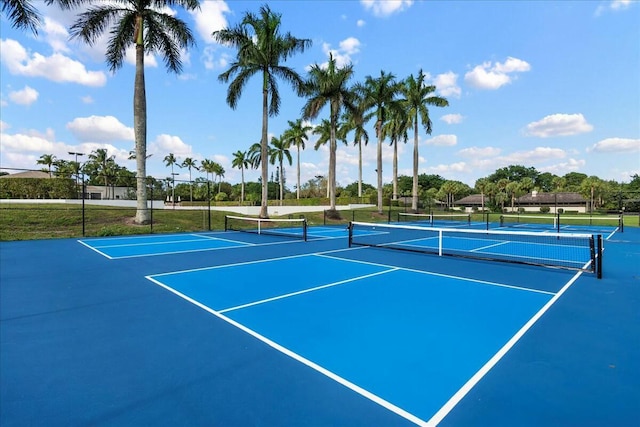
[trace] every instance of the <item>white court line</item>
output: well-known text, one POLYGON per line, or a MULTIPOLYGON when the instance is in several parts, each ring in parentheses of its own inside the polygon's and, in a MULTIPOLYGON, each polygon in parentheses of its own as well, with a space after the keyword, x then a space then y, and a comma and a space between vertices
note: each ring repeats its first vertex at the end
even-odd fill
POLYGON ((495 247, 506 244, 511 243, 510 241, 504 241, 497 243, 470 250, 470 252, 479 251, 490 248, 495 247))
POLYGON ((76 241, 88 248, 105 257, 109 259, 113 259, 112 257, 100 251, 94 247, 88 244, 81 240, 78 240, 76 241))
POLYGON ((399 268, 396 268, 355 277, 335 282, 306 289, 261 300, 217 311, 220 313, 224 313, 257 305, 307 293, 355 281, 361 280, 375 276, 399 270, 399 268))
POLYGON ((206 311, 212 314, 222 320, 236 327, 280 352, 309 367, 370 400, 406 419, 422 427, 427 427, 428 425, 425 421, 380 397, 332 372, 325 368, 282 346, 253 330, 235 321, 221 313, 212 309, 207 306, 156 280, 151 276, 146 276, 147 279, 206 311))
POLYGON ((437 426, 477 383, 488 373, 542 316, 569 288, 580 276, 583 273, 580 271, 573 276, 566 285, 539 310, 495 355, 458 390, 426 424, 428 426, 437 426))
POLYGON ((433 272, 400 267, 379 263, 357 260, 347 259, 330 255, 333 252, 341 252, 339 251, 326 251, 328 252, 315 254, 319 256, 335 259, 338 259, 351 262, 371 265, 388 268, 394 268, 401 270, 418 273, 426 275, 449 278, 464 281, 482 284, 492 286, 501 287, 530 292, 551 295, 555 295, 555 293, 531 288, 522 287, 518 286, 486 281, 482 280, 463 277, 433 272))

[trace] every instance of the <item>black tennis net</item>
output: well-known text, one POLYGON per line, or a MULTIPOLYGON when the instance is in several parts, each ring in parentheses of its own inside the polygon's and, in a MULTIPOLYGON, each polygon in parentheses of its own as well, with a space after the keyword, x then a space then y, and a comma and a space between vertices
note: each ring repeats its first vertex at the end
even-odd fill
POLYGON ((447 228, 439 228, 394 224, 351 222, 349 226, 349 246, 367 246, 435 254, 442 256, 453 256, 485 260, 578 270, 596 273, 600 278, 603 245, 601 235, 566 233, 553 233, 447 228))
POLYGON ((398 215, 398 222, 407 223, 415 225, 444 226, 467 226, 471 224, 471 214, 437 214, 429 213, 431 214, 410 213, 400 212, 398 215))
POLYGON ((225 218, 225 231, 238 231, 249 232, 259 234, 272 235, 276 235, 302 239, 307 241, 307 222, 305 218, 286 218, 270 219, 251 217, 232 216, 228 215, 225 218))

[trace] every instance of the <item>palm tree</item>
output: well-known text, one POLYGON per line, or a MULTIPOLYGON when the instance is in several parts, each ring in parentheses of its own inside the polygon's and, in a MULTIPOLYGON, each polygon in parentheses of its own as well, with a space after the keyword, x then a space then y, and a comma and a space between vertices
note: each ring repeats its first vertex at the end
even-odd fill
POLYGON ((365 116, 366 105, 363 101, 362 97, 355 93, 354 108, 351 110, 346 112, 344 117, 346 132, 354 131, 354 145, 358 146, 359 160, 358 194, 359 199, 362 197, 362 141, 364 141, 364 145, 368 145, 369 138, 368 134, 364 126, 366 121, 365 116))
POLYGON ((225 171, 222 165, 216 162, 212 162, 211 171, 212 169, 212 174, 216 176, 218 179, 218 193, 222 192, 221 191, 221 180, 224 176, 225 175, 225 171))
MULTIPOLYGON (((41 18, 37 10, 33 6, 29 0, 2 0, 2 11, 6 16, 14 28, 31 30, 35 34, 37 34, 37 29, 41 22, 41 18)), ((46 4, 51 4, 52 0, 48 0, 46 4)))
POLYGON ((174 165, 175 165, 179 167, 181 166, 177 163, 177 158, 175 157, 173 153, 169 153, 169 155, 165 156, 164 160, 163 160, 166 166, 171 168, 172 190, 172 197, 171 201, 174 205, 175 203, 175 182, 174 165))
POLYGON ((191 171, 194 169, 199 170, 198 166, 197 165, 197 160, 195 160, 189 157, 188 157, 182 162, 181 167, 185 167, 188 168, 189 172, 190 195, 190 200, 192 203, 193 199, 193 187, 191 171))
POLYGON ((487 193, 488 185, 490 182, 485 178, 481 178, 477 180, 475 184, 475 188, 481 193, 481 208, 483 213, 484 213, 485 203, 485 196, 487 193))
POLYGON ((233 154, 232 167, 240 169, 241 173, 241 190, 240 203, 242 204, 244 201, 245 187, 244 174, 244 170, 250 167, 251 163, 247 155, 247 153, 239 150, 233 154))
POLYGON ((95 169, 96 173, 104 178, 104 185, 108 192, 108 187, 109 183, 108 179, 112 174, 112 170, 115 163, 115 156, 108 156, 108 153, 106 149, 97 149, 87 156, 93 165, 95 169))
POLYGON ((392 110, 388 121, 383 126, 382 131, 383 135, 382 137, 384 140, 387 136, 390 138, 393 149, 393 171, 392 196, 393 200, 397 200, 398 176, 398 139, 402 138, 404 143, 406 143, 408 138, 407 132, 408 126, 408 116, 402 104, 398 106, 402 107, 392 110))
POLYGON ((280 206, 282 206, 284 187, 284 170, 283 161, 286 159, 291 166, 292 162, 292 158, 290 153, 288 144, 284 138, 280 138, 272 137, 271 144, 272 149, 270 151, 269 162, 273 165, 277 161, 279 165, 279 186, 280 206))
MULTIPOLYGON (((261 166, 262 152, 262 144, 259 142, 251 145, 248 151, 247 155, 252 169, 257 169, 261 166)), ((267 153, 269 148, 267 147, 267 153)))
POLYGON ((298 119, 294 122, 292 121, 288 121, 289 127, 283 134, 283 138, 289 146, 295 145, 297 149, 297 199, 300 199, 300 149, 305 150, 305 142, 308 138, 307 133, 313 129, 311 125, 303 125, 302 119, 298 119))
POLYGON ((43 154, 36 163, 39 164, 47 166, 48 171, 50 179, 52 177, 52 173, 51 168, 56 162, 56 156, 52 154, 43 154))
POLYGON ((353 101, 354 95, 347 85, 353 74, 353 66, 350 64, 343 67, 337 67, 336 62, 331 53, 326 67, 316 64, 312 65, 309 71, 309 78, 306 82, 305 87, 308 99, 303 108, 303 118, 312 119, 316 118, 325 105, 329 104, 330 141, 329 152, 329 170, 328 179, 330 206, 330 211, 336 211, 336 152, 337 148, 336 137, 341 109, 345 107, 348 111, 354 109, 353 101))
POLYGON ((233 78, 227 92, 227 103, 232 109, 236 108, 243 89, 251 77, 258 74, 262 77, 262 132, 261 136, 262 196, 260 217, 267 218, 268 178, 268 116, 277 116, 281 103, 276 78, 280 78, 291 84, 299 95, 302 95, 303 80, 292 68, 280 65, 295 53, 302 52, 311 45, 311 40, 294 38, 290 33, 280 34, 281 15, 273 12, 267 5, 262 5, 258 14, 246 13, 240 24, 233 28, 216 31, 211 35, 219 43, 235 47, 238 51, 236 59, 231 64, 230 68, 219 76, 219 80, 226 83, 233 78))
POLYGON ((429 116, 428 104, 440 107, 444 107, 449 105, 448 101, 443 97, 432 95, 436 88, 434 85, 426 85, 425 81, 426 77, 421 69, 416 79, 412 74, 406 79, 401 89, 404 96, 404 99, 410 120, 409 128, 414 130, 413 165, 412 207, 413 212, 418 210, 418 166, 419 156, 418 119, 427 133, 431 135, 432 129, 432 122, 429 116))
POLYGON ((162 56, 168 71, 178 74, 182 71, 181 55, 183 50, 195 44, 195 39, 186 23, 170 13, 172 6, 180 6, 188 11, 199 10, 199 0, 115 0, 107 2, 95 2, 91 0, 56 0, 64 9, 84 4, 98 3, 79 14, 77 21, 70 28, 71 39, 79 39, 92 46, 105 31, 109 30, 110 38, 107 45, 106 58, 112 72, 122 67, 128 46, 135 45, 136 57, 133 103, 137 188, 136 192, 137 204, 135 223, 144 224, 150 222, 150 213, 147 207, 147 191, 145 183, 146 174, 147 114, 144 63, 145 54, 157 53, 162 56))
MULTIPOLYGON (((322 119, 321 123, 313 128, 312 134, 319 136, 314 146, 314 150, 318 150, 322 146, 330 142, 331 138, 331 122, 326 119, 322 119)), ((343 125, 339 126, 337 131, 335 134, 336 139, 346 144, 347 144, 346 135, 347 127, 343 125)), ((330 188, 328 176, 327 175, 326 186, 326 197, 330 199, 330 188)), ((331 165, 329 165, 330 170, 331 165)))
POLYGON ((383 213, 382 200, 382 145, 383 138, 382 125, 386 122, 391 109, 397 108, 398 102, 396 96, 400 90, 400 85, 396 82, 393 74, 381 71, 380 76, 376 78, 370 76, 366 76, 364 85, 358 85, 357 90, 363 97, 363 101, 367 107, 374 109, 373 114, 376 117, 375 128, 376 135, 378 140, 377 145, 377 187, 378 195, 377 206, 379 214, 383 213))

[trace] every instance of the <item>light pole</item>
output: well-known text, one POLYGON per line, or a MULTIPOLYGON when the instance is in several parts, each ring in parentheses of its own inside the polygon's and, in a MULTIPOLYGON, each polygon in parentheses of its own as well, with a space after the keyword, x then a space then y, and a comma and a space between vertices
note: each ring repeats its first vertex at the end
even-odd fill
MULTIPOLYGON (((80 166, 78 162, 78 157, 83 155, 84 157, 85 153, 77 152, 73 152, 69 151, 68 154, 70 155, 74 155, 75 157, 75 166, 77 167, 76 172, 76 187, 78 190, 78 183, 80 168, 80 166)), ((84 194, 82 194, 82 198, 84 199, 84 194)))

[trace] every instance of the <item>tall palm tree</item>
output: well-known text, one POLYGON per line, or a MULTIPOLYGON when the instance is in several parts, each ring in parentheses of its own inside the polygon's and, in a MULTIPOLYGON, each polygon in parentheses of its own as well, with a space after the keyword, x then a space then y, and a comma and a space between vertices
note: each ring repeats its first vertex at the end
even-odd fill
POLYGON ((413 212, 418 210, 418 170, 419 152, 418 145, 419 141, 418 134, 418 119, 427 133, 431 135, 432 129, 432 122, 429 115, 428 105, 443 107, 450 105, 446 98, 434 95, 436 87, 425 83, 426 77, 421 69, 416 77, 410 75, 405 81, 401 89, 410 119, 409 128, 414 130, 413 165, 412 207, 413 212))
POLYGON ((279 167, 279 187, 280 205, 282 205, 284 190, 284 167, 283 163, 286 158, 290 166, 292 163, 292 158, 290 153, 288 144, 284 138, 280 138, 272 137, 271 142, 271 147, 269 161, 272 166, 277 160, 279 167))
POLYGON ((178 163, 176 158, 173 153, 169 153, 169 155, 165 156, 164 160, 163 160, 166 166, 171 168, 172 191, 172 197, 171 202, 175 204, 175 182, 174 165, 180 167, 178 163))
POLYGON ((366 76, 364 85, 358 85, 357 90, 362 94, 365 105, 374 110, 372 114, 376 117, 375 128, 377 140, 377 193, 378 191, 377 204, 378 211, 381 215, 383 211, 382 202, 382 146, 383 136, 382 127, 387 120, 391 110, 398 107, 398 101, 396 97, 400 90, 400 85, 396 82, 393 74, 381 71, 380 76, 375 78, 371 76, 366 76))
POLYGON ((52 172, 51 168, 56 162, 56 156, 52 154, 44 154, 37 160, 36 164, 39 164, 47 166, 50 179, 52 176, 52 172))
POLYGON ((192 169, 199 170, 199 168, 197 165, 197 160, 195 160, 189 157, 188 157, 182 162, 181 167, 185 167, 188 168, 189 173, 190 195, 190 200, 192 203, 193 199, 193 192, 192 173, 192 169))
POLYGON ((363 101, 362 97, 357 93, 355 93, 354 106, 352 110, 345 112, 344 119, 347 133, 353 131, 354 133, 354 145, 358 146, 359 160, 358 191, 358 197, 362 198, 362 142, 367 146, 369 139, 369 137, 364 125, 366 124, 365 115, 366 105, 363 101))
POLYGON ((238 55, 227 71, 219 75, 219 80, 225 83, 232 79, 227 92, 227 103, 232 109, 236 108, 243 89, 251 77, 257 74, 262 78, 262 108, 261 160, 262 194, 260 217, 268 218, 267 202, 268 196, 268 117, 278 115, 281 101, 277 85, 277 77, 291 84, 298 94, 302 95, 303 81, 296 71, 281 64, 295 53, 302 52, 311 45, 311 40, 294 38, 290 33, 280 34, 281 15, 273 12, 267 5, 262 5, 259 14, 246 13, 240 24, 233 28, 216 31, 211 35, 219 43, 235 47, 238 55))
POLYGON ((222 192, 221 191, 221 180, 224 176, 225 175, 225 171, 222 165, 216 162, 212 162, 211 170, 212 170, 213 175, 215 175, 218 180, 218 193, 222 192))
MULTIPOLYGON (((318 135, 318 139, 314 145, 314 150, 318 150, 322 146, 327 144, 331 139, 331 125, 330 121, 326 119, 322 119, 320 124, 315 126, 311 134, 318 135)), ((346 133, 347 127, 343 125, 339 126, 337 131, 335 134, 336 140, 343 142, 345 144, 347 144, 346 133)), ((330 189, 329 180, 327 174, 326 183, 326 197, 329 198, 330 196, 330 189)))
POLYGON ((147 127, 147 114, 144 63, 145 54, 157 53, 162 56, 168 71, 178 74, 182 71, 181 53, 186 48, 195 45, 195 39, 186 23, 169 13, 172 6, 179 6, 188 11, 199 10, 199 0, 114 0, 107 2, 96 2, 92 0, 56 0, 64 8, 70 8, 83 4, 92 4, 86 11, 79 14, 77 19, 70 29, 71 38, 81 40, 90 45, 94 44, 105 31, 109 30, 110 38, 107 45, 106 58, 112 72, 122 67, 128 46, 135 45, 136 57, 133 103, 137 188, 136 192, 137 204, 135 223, 145 224, 150 221, 150 213, 147 207, 146 171, 147 127))
POLYGON ((354 109, 353 100, 354 96, 347 83, 353 74, 353 66, 350 64, 343 67, 337 67, 335 59, 331 53, 326 67, 316 64, 312 65, 309 71, 309 77, 304 85, 308 99, 302 109, 303 118, 312 119, 316 118, 324 107, 328 104, 329 108, 330 137, 329 156, 329 170, 328 179, 330 206, 330 211, 336 211, 336 160, 338 121, 343 106, 348 110, 354 109))
POLYGON ((239 150, 233 154, 232 167, 240 169, 241 173, 241 190, 240 203, 242 204, 244 201, 245 190, 244 171, 251 166, 251 162, 247 155, 247 153, 239 150))
POLYGON ((402 139, 405 144, 408 139, 407 128, 408 130, 408 116, 403 104, 399 104, 399 108, 392 110, 388 121, 384 124, 382 130, 384 139, 389 136, 393 150, 393 171, 392 194, 393 200, 397 200, 398 196, 397 192, 398 186, 398 140, 402 139))
POLYGON ((303 124, 302 119, 298 119, 295 121, 288 121, 289 127, 283 134, 283 138, 289 146, 296 146, 297 150, 297 199, 300 199, 300 151, 305 149, 305 142, 308 138, 307 134, 313 129, 312 126, 303 124))

